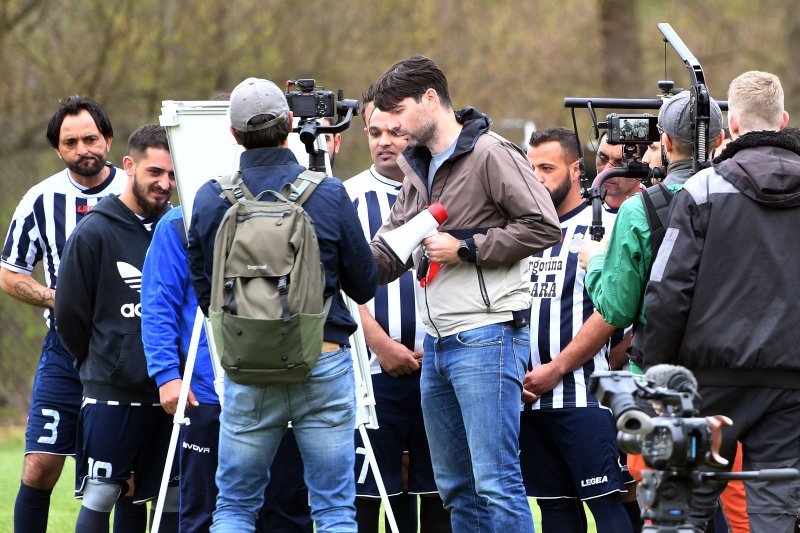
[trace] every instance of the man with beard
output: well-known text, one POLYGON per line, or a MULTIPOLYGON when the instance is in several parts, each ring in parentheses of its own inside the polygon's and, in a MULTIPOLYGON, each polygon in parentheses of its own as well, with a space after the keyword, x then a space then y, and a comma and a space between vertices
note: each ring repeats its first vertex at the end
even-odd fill
MULTIPOLYGON (((542 512, 542 527, 545 532, 576 533, 584 530, 581 521, 583 501, 588 505, 600 531, 632 532, 631 523, 619 497, 619 492, 624 490, 613 418, 608 410, 601 408, 597 400, 588 390, 589 376, 595 371, 608 370, 609 345, 605 342, 595 354, 581 365, 561 374, 558 383, 536 396, 526 391, 525 397, 536 401, 524 404, 521 415, 520 442, 520 463, 528 497, 536 497, 542 512)), ((528 156, 538 178, 549 192, 561 223, 562 238, 560 243, 532 256, 532 287, 533 303, 531 317, 532 339, 530 368, 535 369, 557 360, 562 351, 579 335, 586 335, 595 322, 584 324, 593 314, 593 305, 583 285, 584 270, 578 267, 578 250, 592 222, 592 208, 581 198, 578 145, 574 132, 564 128, 548 128, 532 134, 528 156)))
MULTIPOLYGON (((413 271, 407 271, 398 279, 386 285, 379 286, 373 299, 359 308, 365 338, 370 351, 370 367, 380 427, 369 431, 369 437, 400 532, 416 532, 419 524, 426 533, 450 531, 449 517, 443 506, 436 489, 420 403, 420 367, 424 327, 416 310, 413 271), (416 494, 421 495, 418 513, 416 494)), ((395 161, 407 144, 406 138, 388 129, 388 114, 374 108, 374 85, 363 94, 362 113, 373 166, 343 183, 355 206, 366 238, 371 239, 387 216, 402 186, 405 176, 395 161)), ((361 533, 377 533, 379 525, 380 494, 374 476, 368 471, 361 436, 356 433, 356 446, 361 452, 356 462, 357 495, 356 516, 361 533)))
MULTIPOLYGON (((76 525, 76 532, 107 531, 110 512, 120 495, 132 498, 134 503, 143 503, 157 495, 170 435, 171 419, 160 407, 157 384, 148 376, 141 337, 140 300, 141 270, 151 238, 151 229, 167 208, 176 183, 165 128, 149 123, 136 130, 128 140, 128 154, 122 160, 129 181, 122 195, 105 197, 81 222, 67 241, 59 270, 59 296, 55 306, 57 331, 64 345, 74 357, 83 387, 84 398, 79 417, 76 453, 76 495, 83 499, 76 525)), ((178 499, 176 486, 168 493, 161 530, 177 530, 178 499)), ((143 523, 137 529, 144 531, 143 523)))
MULTIPOLYGON (((14 510, 15 532, 44 533, 47 529, 50 495, 61 473, 66 456, 74 456, 76 427, 83 389, 71 358, 56 335, 51 315, 56 293, 56 274, 65 242, 77 224, 99 200, 108 195, 121 193, 126 181, 124 172, 106 161, 113 138, 113 128, 107 116, 97 103, 90 99, 74 95, 63 101, 47 127, 46 138, 67 167, 36 185, 25 194, 15 211, 7 235, 0 265, 0 288, 13 297, 30 305, 44 308, 44 315, 48 328, 34 382, 27 425, 25 455, 21 482, 14 510), (39 261, 43 262, 45 280, 44 285, 31 276, 39 261)), ((114 515, 119 518, 140 510, 118 506, 114 515)))
POLYGON ((395 63, 375 84, 375 107, 389 114, 387 128, 399 135, 408 135, 409 146, 396 160, 406 177, 388 219, 370 244, 379 268, 381 284, 394 280, 421 260, 419 247, 407 262, 400 261, 379 235, 403 225, 433 202, 440 201, 450 215, 437 234, 422 241, 428 259, 442 266, 434 277, 430 268, 424 287, 417 286, 417 306, 428 330, 423 343, 423 363, 420 384, 422 408, 437 486, 450 515, 452 531, 496 531, 533 532, 533 523, 520 472, 518 455, 519 408, 524 370, 529 354, 530 256, 557 243, 561 236, 553 203, 534 173, 520 148, 490 130, 491 119, 471 106, 454 112, 446 76, 433 60, 420 55, 395 63))

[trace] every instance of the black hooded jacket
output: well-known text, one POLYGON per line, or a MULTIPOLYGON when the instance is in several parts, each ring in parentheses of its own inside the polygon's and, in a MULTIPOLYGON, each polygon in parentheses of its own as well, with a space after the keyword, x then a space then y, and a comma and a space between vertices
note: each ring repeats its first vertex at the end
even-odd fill
POLYGON ((681 364, 694 372, 701 386, 763 386, 800 389, 800 223, 800 144, 788 135, 779 132, 759 131, 746 134, 728 145, 713 166, 691 177, 672 202, 669 228, 654 264, 646 296, 646 326, 644 336, 644 366, 662 363, 681 364))
POLYGON ((141 337, 141 311, 140 302, 141 270, 152 235, 135 214, 115 195, 103 199, 80 222, 66 243, 59 270, 55 313, 57 332, 65 346, 75 358, 86 397, 102 400, 159 403, 159 394, 155 383, 148 375, 141 337))

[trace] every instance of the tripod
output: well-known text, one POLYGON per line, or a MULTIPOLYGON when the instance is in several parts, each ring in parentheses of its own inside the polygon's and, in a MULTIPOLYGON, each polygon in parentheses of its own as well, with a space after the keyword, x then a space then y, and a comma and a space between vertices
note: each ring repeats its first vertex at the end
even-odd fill
POLYGON ((704 485, 726 483, 732 480, 786 481, 800 478, 800 472, 795 469, 768 469, 757 471, 735 472, 726 472, 694 471, 689 468, 668 467, 662 470, 648 470, 643 472, 640 486, 643 490, 645 505, 642 518, 653 521, 641 530, 648 533, 694 533, 693 527, 686 522, 693 489, 704 485))

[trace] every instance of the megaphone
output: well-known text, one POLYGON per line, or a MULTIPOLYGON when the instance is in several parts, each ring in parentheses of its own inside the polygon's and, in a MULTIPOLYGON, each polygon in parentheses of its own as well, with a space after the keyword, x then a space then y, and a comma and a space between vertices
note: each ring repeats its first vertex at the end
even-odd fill
POLYGON ((442 203, 436 202, 428 207, 401 226, 391 231, 379 235, 379 239, 385 244, 396 258, 403 264, 407 262, 412 253, 425 238, 436 234, 438 226, 448 219, 448 215, 442 203))

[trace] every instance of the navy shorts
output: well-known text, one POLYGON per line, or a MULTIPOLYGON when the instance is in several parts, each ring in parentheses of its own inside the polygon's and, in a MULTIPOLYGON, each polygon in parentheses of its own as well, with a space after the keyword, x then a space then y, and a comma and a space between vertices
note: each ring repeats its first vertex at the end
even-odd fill
MULTIPOLYGON (((124 496, 128 488, 127 481, 133 473, 135 486, 132 496, 135 504, 155 498, 158 494, 165 465, 172 427, 172 416, 166 414, 160 405, 110 405, 105 403, 86 401, 80 411, 76 463, 76 497, 81 498, 86 477, 120 485, 124 496)), ((177 473, 177 461, 173 461, 173 479, 177 473)))
MULTIPOLYGON (((415 494, 437 493, 431 461, 429 447, 424 427, 420 395, 420 381, 421 371, 395 378, 384 372, 372 375, 373 386, 379 429, 367 431, 387 494, 391 495, 403 493, 402 480, 402 467, 404 451, 409 453, 408 492, 415 494)), ((378 498, 380 494, 371 469, 368 464, 361 437, 357 430, 356 435, 356 459, 355 468, 357 496, 378 498)))
MULTIPOLYGON (((180 531, 201 533, 209 531, 216 502, 217 491, 215 477, 217 466, 220 405, 216 404, 202 404, 191 409, 186 413, 192 423, 182 427, 180 443, 180 531)), ((265 492, 265 502, 256 525, 256 531, 287 532, 312 532, 313 528, 308 501, 308 494, 303 477, 303 463, 292 430, 288 429, 280 444, 271 468, 271 480, 265 492)))
POLYGON ((55 331, 50 330, 45 338, 33 386, 26 433, 26 444, 25 453, 43 453, 57 455, 74 455, 76 450, 76 435, 83 390, 78 372, 74 367, 74 359, 61 343, 55 331))
POLYGON ((624 490, 616 438, 616 431, 611 413, 605 409, 593 407, 582 408, 544 409, 521 412, 520 437, 520 463, 527 496, 539 498, 577 498, 584 500, 624 490))

